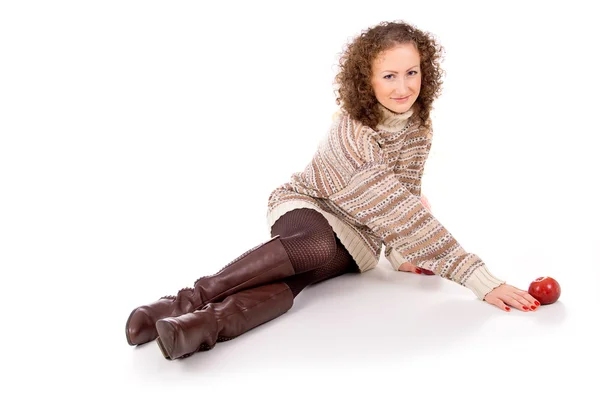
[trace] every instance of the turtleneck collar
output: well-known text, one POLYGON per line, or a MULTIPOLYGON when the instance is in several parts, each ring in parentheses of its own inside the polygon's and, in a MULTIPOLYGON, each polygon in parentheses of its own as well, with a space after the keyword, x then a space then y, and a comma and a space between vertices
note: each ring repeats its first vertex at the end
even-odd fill
POLYGON ((403 113, 396 113, 391 111, 379 103, 377 105, 382 113, 382 118, 376 128, 378 131, 397 132, 401 131, 406 125, 408 120, 412 115, 414 111, 413 106, 407 111, 403 113))

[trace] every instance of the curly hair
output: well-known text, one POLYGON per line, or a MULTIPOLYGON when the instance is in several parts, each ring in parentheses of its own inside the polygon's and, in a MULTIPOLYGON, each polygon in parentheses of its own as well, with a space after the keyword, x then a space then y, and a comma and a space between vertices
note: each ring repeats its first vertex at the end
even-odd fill
POLYGON ((375 129, 382 116, 381 112, 377 106, 378 102, 371 84, 372 64, 379 54, 392 48, 399 44, 413 43, 419 51, 422 77, 420 94, 415 102, 415 116, 419 118, 422 127, 431 129, 430 113, 433 101, 440 96, 442 83, 442 76, 445 72, 441 69, 440 62, 443 56, 444 48, 438 44, 430 33, 424 32, 403 21, 381 23, 364 31, 350 43, 340 57, 339 64, 340 71, 335 78, 336 90, 336 103, 352 118, 371 128, 375 129))

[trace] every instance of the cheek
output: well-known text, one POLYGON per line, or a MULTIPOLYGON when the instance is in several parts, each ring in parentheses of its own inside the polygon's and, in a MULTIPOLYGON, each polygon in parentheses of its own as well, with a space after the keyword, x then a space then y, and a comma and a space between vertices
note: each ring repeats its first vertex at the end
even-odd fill
POLYGON ((421 80, 419 79, 420 80, 416 80, 412 86, 413 86, 413 90, 416 92, 419 92, 420 90, 421 84, 421 80))
POLYGON ((379 97, 380 95, 381 89, 381 85, 376 82, 371 82, 372 87, 376 97, 379 97))

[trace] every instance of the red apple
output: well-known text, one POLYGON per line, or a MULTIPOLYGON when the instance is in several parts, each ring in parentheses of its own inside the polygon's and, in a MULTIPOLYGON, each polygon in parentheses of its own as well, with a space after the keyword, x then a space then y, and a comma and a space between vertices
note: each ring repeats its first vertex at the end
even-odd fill
POLYGON ((527 292, 542 304, 542 305, 555 303, 559 298, 561 293, 561 289, 559 283, 554 279, 550 277, 540 277, 532 281, 527 292))

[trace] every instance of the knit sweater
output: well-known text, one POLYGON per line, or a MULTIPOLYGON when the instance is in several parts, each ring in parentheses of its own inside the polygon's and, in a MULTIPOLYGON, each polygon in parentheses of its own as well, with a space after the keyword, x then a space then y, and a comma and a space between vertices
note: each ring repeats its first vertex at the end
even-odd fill
POLYGON ((431 147, 432 135, 429 129, 422 127, 412 108, 399 115, 378 104, 384 116, 374 130, 353 119, 346 112, 338 112, 327 135, 320 143, 312 160, 302 172, 294 173, 289 181, 274 190, 268 198, 267 221, 269 228, 285 213, 297 208, 310 208, 319 212, 325 217, 340 240, 363 272, 373 269, 378 264, 383 244, 385 256, 396 271, 403 262, 408 262, 468 288, 481 300, 493 289, 505 282, 492 275, 480 257, 465 250, 442 224, 425 208, 420 199, 423 170, 431 147))

